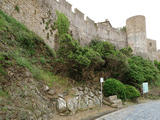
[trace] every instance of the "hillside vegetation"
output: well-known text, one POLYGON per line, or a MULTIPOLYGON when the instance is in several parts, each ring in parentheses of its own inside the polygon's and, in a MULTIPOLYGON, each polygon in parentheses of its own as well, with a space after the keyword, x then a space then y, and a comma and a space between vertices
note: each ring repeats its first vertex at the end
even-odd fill
MULTIPOLYGON (((139 56, 132 55, 132 50, 130 47, 117 50, 111 43, 97 39, 92 40, 90 44, 85 46, 81 46, 79 42, 73 38, 69 33, 69 23, 68 19, 64 14, 57 12, 57 19, 54 23, 54 28, 58 30, 56 37, 58 45, 56 52, 48 47, 41 38, 34 33, 28 30, 25 26, 6 14, 0 10, 0 102, 0 106, 4 106, 4 104, 1 100, 6 99, 11 99, 10 103, 14 103, 13 95, 12 88, 14 84, 18 89, 17 81, 20 81, 20 85, 23 89, 27 89, 26 85, 30 86, 23 78, 26 71, 32 73, 34 80, 38 84, 42 83, 47 85, 51 87, 58 84, 62 89, 71 85, 71 80, 78 84, 85 83, 94 85, 98 85, 99 79, 100 77, 104 77, 106 81, 104 87, 105 90, 104 95, 107 96, 117 94, 119 98, 126 99, 131 99, 140 96, 141 86, 142 82, 148 82, 153 85, 158 86, 160 82, 160 63, 157 61, 153 62, 149 60, 146 60, 139 56), (16 77, 9 71, 15 72, 18 76, 16 77), (117 91, 114 89, 110 89, 117 86, 117 91), (24 82, 25 84, 21 86, 24 82)), ((7 111, 6 108, 0 107, 3 109, 3 113, 7 111)), ((33 108, 27 107, 27 109, 33 110, 33 108)), ((21 97, 25 99, 24 94, 21 97)))
MULTIPOLYGON (((21 24, 14 19, 8 16, 4 13, 1 10, 0 13, 0 58, 1 62, 0 67, 0 71, 1 75, 5 75, 7 68, 11 66, 16 66, 14 67, 20 66, 28 69, 33 75, 36 79, 42 79, 40 80, 47 79, 42 75, 44 74, 49 77, 50 75, 51 77, 52 71, 53 69, 51 65, 52 65, 55 58, 55 54, 53 50, 52 50, 45 44, 43 40, 34 33, 30 31, 22 24, 21 24)), ((8 82, 6 81, 0 81, 3 83, 8 82)), ((48 83, 50 81, 49 79, 48 83)))
MULTIPOLYGON (((118 80, 122 82, 122 84, 126 84, 125 92, 125 96, 128 96, 129 100, 131 98, 140 96, 139 90, 141 92, 142 83, 147 82, 151 85, 153 85, 158 86, 160 82, 160 78, 159 63, 158 61, 153 62, 149 60, 143 59, 142 57, 138 56, 134 56, 132 53, 132 49, 129 47, 118 50, 110 43, 106 41, 102 41, 97 39, 93 40, 92 40, 90 44, 85 46, 81 46, 79 42, 77 40, 73 39, 71 35, 67 33, 69 33, 69 26, 68 28, 69 23, 68 19, 61 13, 57 13, 58 18, 55 24, 58 28, 58 32, 57 36, 59 43, 59 47, 57 51, 56 51, 58 63, 57 66, 60 66, 61 71, 67 75, 69 77, 77 81, 89 81, 89 83, 97 84, 95 83, 98 82, 100 77, 109 78, 113 78, 118 80), (135 94, 131 94, 134 90, 135 94), (137 87, 139 91, 136 90, 137 87)), ((118 82, 114 82, 113 81, 112 86, 118 82)), ((112 94, 108 94, 113 96, 112 92, 114 91, 110 91, 112 94)), ((105 90, 109 91, 109 89, 105 90)))

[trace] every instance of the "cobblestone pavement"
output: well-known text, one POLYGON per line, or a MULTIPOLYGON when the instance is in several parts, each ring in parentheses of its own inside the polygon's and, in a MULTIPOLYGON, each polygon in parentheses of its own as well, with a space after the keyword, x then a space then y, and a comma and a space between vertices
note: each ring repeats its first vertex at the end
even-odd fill
POLYGON ((140 104, 128 107, 112 113, 101 117, 95 120, 160 120, 160 101, 151 101, 151 102, 140 104))

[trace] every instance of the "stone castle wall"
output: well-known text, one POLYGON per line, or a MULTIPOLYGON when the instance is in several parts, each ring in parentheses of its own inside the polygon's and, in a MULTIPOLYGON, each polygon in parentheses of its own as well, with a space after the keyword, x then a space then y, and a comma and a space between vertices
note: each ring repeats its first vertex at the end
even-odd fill
POLYGON ((13 16, 15 18, 22 23, 26 25, 29 29, 33 31, 45 40, 45 41, 49 46, 53 48, 54 44, 54 34, 50 35, 51 36, 50 39, 46 39, 47 37, 47 33, 50 31, 45 29, 45 24, 43 24, 43 20, 44 18, 48 18, 48 8, 44 6, 45 7, 40 6, 43 4, 39 4, 38 0, 1 0, 0 5, 0 9, 1 9, 9 15, 13 16), (15 7, 18 6, 19 10, 19 12, 15 10, 15 7))
MULTIPOLYGON (((72 12, 72 5, 66 1, 64 0, 59 0, 59 2, 55 0, 45 0, 46 5, 49 7, 52 13, 55 13, 56 9, 57 10, 65 14, 69 19, 71 24, 71 28, 74 38, 78 39, 82 45, 88 44, 91 40, 97 37, 99 37, 103 40, 107 40, 114 44, 116 47, 121 48, 125 47, 126 45, 126 33, 124 33, 124 32, 114 28, 99 24, 97 24, 92 20, 88 17, 87 16, 85 21, 84 17, 84 13, 83 13, 75 7, 74 12, 72 12)), ((43 4, 43 1, 42 2, 43 4)))
POLYGON ((54 33, 50 34, 50 30, 45 30, 45 24, 42 23, 42 19, 44 20, 51 19, 53 22, 56 18, 56 12, 57 10, 65 14, 69 19, 70 23, 71 23, 70 28, 75 39, 79 40, 82 46, 83 45, 88 44, 91 40, 96 38, 97 37, 98 37, 105 41, 109 41, 114 44, 117 48, 122 48, 126 46, 127 44, 126 37, 126 33, 117 29, 113 28, 114 27, 103 26, 104 24, 103 23, 99 23, 97 24, 92 20, 88 17, 87 16, 85 20, 84 18, 84 14, 76 8, 73 13, 72 10, 72 5, 66 1, 64 0, 58 0, 60 1, 52 0, 20 0, 22 1, 16 0, 3 0, 0 5, 0 9, 4 10, 6 12, 10 15, 11 15, 18 20, 23 23, 29 28, 35 32, 44 39, 47 44, 51 47, 54 48, 54 33), (20 10, 18 13, 15 9, 16 6, 18 6, 20 10), (49 34, 49 38, 47 40, 46 38, 47 34, 49 34))
POLYGON ((1 9, 8 14, 12 16, 22 23, 26 25, 28 28, 36 33, 45 40, 46 43, 52 48, 56 48, 55 36, 56 32, 56 31, 51 29, 51 27, 53 23, 56 19, 56 12, 57 10, 65 14, 68 18, 70 22, 70 31, 75 39, 80 40, 78 41, 82 44, 80 45, 85 45, 89 43, 92 39, 99 38, 104 41, 108 41, 115 45, 118 49, 123 48, 129 46, 132 48, 135 54, 140 55, 146 58, 153 59, 158 59, 159 61, 159 56, 158 58, 160 52, 157 52, 156 43, 156 41, 148 39, 147 40, 146 33, 146 28, 145 17, 140 15, 129 18, 126 22, 126 31, 125 31, 118 29, 112 27, 109 21, 102 22, 100 23, 96 23, 88 17, 84 18, 84 14, 80 11, 78 9, 74 9, 74 12, 72 12, 72 5, 65 0, 58 0, 60 1, 52 0, 0 0, 0 9, 1 9), (17 5, 19 8, 19 12, 15 9, 16 7, 17 5))

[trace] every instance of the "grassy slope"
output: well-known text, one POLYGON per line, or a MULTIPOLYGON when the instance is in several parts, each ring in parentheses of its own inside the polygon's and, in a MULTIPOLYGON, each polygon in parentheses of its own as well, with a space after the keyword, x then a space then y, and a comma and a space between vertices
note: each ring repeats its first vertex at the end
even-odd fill
MULTIPOLYGON (((21 24, 11 17, 6 15, 5 13, 0 10, 0 84, 2 87, 9 82, 7 79, 7 69, 11 67, 17 68, 20 67, 27 68, 32 73, 33 77, 37 79, 37 80, 41 80, 47 84, 51 87, 55 84, 54 83, 61 85, 65 85, 67 80, 56 76, 51 72, 54 70, 53 65, 53 61, 55 57, 54 51, 49 48, 43 41, 41 38, 34 33, 30 31, 22 24, 21 24)), ((5 92, 0 89, 0 96, 4 96, 5 92)))

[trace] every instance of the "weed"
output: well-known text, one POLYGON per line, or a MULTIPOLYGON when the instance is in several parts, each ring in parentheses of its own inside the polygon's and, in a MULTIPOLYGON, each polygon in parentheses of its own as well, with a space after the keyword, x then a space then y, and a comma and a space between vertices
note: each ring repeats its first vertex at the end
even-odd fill
POLYGON ((43 65, 44 64, 48 61, 44 58, 46 57, 40 57, 40 61, 43 65))
POLYGON ((15 9, 19 14, 20 10, 20 9, 18 5, 17 6, 16 4, 15 9))
POLYGON ((8 93, 7 92, 0 89, 0 97, 8 97, 8 93))

